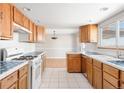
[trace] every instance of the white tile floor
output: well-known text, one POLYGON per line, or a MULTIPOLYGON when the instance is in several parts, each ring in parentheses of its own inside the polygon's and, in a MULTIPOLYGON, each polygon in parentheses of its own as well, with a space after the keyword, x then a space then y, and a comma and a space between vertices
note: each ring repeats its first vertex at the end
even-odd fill
POLYGON ((47 70, 46 68, 42 78, 42 82, 41 87, 42 89, 46 88, 53 89, 92 89, 92 87, 88 82, 86 78, 80 73, 69 73, 65 70, 67 69, 61 68, 47 68, 47 70))

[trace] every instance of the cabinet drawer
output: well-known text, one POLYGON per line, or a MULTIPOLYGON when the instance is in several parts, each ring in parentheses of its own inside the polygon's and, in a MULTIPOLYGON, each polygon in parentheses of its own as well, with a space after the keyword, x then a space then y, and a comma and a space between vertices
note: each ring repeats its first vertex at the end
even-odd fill
POLYGON ((27 74, 28 69, 28 65, 26 65, 20 69, 19 70, 19 78, 22 77, 26 72, 27 74))
POLYGON ((112 85, 117 88, 119 88, 119 80, 109 74, 105 72, 103 72, 103 79, 107 81, 112 85))
POLYGON ((8 88, 10 89, 17 89, 17 83, 15 83, 10 87, 8 88))
POLYGON ((2 80, 1 81, 1 88, 3 89, 7 89, 8 88, 18 80, 18 75, 17 77, 18 72, 17 71, 13 73, 2 80))
POLYGON ((115 87, 110 84, 110 83, 105 80, 103 80, 103 89, 117 89, 115 87))
POLYGON ((103 64, 103 71, 104 71, 108 73, 118 79, 119 77, 119 70, 115 68, 105 64, 103 64))
POLYGON ((98 61, 93 59, 93 65, 101 69, 102 69, 102 63, 98 61))
POLYGON ((68 54, 66 55, 70 58, 81 58, 81 54, 68 54))

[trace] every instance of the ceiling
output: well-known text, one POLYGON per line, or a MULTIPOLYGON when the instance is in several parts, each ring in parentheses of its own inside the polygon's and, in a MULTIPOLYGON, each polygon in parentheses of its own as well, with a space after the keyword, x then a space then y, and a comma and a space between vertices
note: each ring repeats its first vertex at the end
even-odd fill
POLYGON ((113 14, 117 13, 123 9, 124 4, 108 4, 88 3, 84 4, 86 3, 19 3, 15 4, 17 7, 18 8, 33 21, 38 24, 41 25, 43 25, 49 28, 76 28, 82 25, 93 23, 98 23, 113 15, 113 14), (24 7, 32 9, 30 10, 32 11, 24 11, 23 9, 24 7), (106 11, 102 11, 99 9, 106 7, 109 9, 106 11), (40 21, 37 21, 38 20, 40 21))

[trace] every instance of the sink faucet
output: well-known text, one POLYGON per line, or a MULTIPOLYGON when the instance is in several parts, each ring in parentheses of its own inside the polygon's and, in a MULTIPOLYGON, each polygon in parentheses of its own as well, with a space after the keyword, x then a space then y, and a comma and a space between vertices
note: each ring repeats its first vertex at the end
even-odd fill
POLYGON ((115 56, 119 59, 124 59, 124 58, 120 57, 123 55, 119 49, 118 48, 116 54, 117 52, 117 56, 115 56))

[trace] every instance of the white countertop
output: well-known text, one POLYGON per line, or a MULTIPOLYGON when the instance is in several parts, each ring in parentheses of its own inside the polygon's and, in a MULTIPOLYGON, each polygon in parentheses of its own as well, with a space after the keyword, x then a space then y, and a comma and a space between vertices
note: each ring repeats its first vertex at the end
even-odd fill
POLYGON ((120 70, 124 71, 124 66, 118 65, 107 61, 116 60, 122 60, 120 59, 109 56, 105 55, 91 55, 84 52, 80 53, 84 55, 85 55, 99 61, 100 62, 101 62, 108 65, 112 66, 120 70))
POLYGON ((7 71, 2 73, 1 75, 0 73, 0 80, 6 77, 19 69, 29 63, 27 62, 29 61, 26 61, 24 62, 19 65, 12 68, 7 71))

